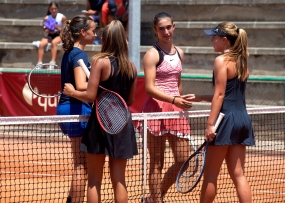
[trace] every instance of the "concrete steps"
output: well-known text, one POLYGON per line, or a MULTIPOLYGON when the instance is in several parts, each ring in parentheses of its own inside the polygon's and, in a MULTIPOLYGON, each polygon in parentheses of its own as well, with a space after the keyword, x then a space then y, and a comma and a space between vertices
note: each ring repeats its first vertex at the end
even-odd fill
MULTIPOLYGON (((285 37, 285 21, 279 22, 272 22, 240 21, 233 21, 237 26, 246 30, 248 37, 248 42, 249 47, 272 47, 281 48, 285 47, 285 40, 283 40, 285 37)), ((210 38, 204 34, 204 29, 214 28, 221 22, 215 21, 206 22, 202 21, 197 22, 189 21, 173 21, 176 25, 174 41, 177 46, 211 46, 210 38)), ((152 23, 146 23, 142 22, 141 29, 141 33, 142 37, 141 40, 141 44, 146 45, 152 45, 156 40, 152 31, 152 23)))
MULTIPOLYGON (((285 55, 285 48, 270 48, 250 47, 249 50, 251 56, 249 58, 249 66, 252 74, 259 75, 272 75, 285 76, 284 63, 279 61, 282 61, 285 55)), ((31 42, 0 42, 0 46, 1 66, 9 68, 32 68, 37 61, 37 48, 33 46, 31 42)), ((213 67, 213 61, 215 56, 217 56, 217 53, 213 52, 213 48, 204 46, 180 46, 185 53, 183 69, 183 73, 200 74, 211 74, 213 67)), ((88 55, 90 59, 95 54, 100 52, 101 46, 99 45, 87 45, 85 50, 88 55)), ((61 49, 61 45, 58 45, 58 51, 57 64, 60 65, 63 52, 61 49)), ((144 54, 151 46, 141 46, 140 51, 141 60, 144 54)), ((51 56, 49 51, 44 54, 44 61, 48 62, 51 56)), ((141 71, 143 71, 142 64, 141 65, 141 71)))
MULTIPOLYGON (((230 21, 279 21, 284 20, 285 3, 284 0, 174 0, 141 0, 142 8, 141 6, 142 22, 149 22, 157 12, 162 11, 168 12, 178 21, 214 21, 212 20, 221 21, 227 20, 230 21)), ((20 18, 18 19, 42 18, 46 12, 50 0, 0 0, 0 4, 5 6, 0 6, 0 17, 7 18, 20 18)), ((80 13, 82 9, 85 9, 86 0, 59 0, 55 2, 59 3, 59 11, 65 14, 69 18, 80 13)))
MULTIPOLYGON (((9 19, 7 18, 26 19, 33 19, 37 18, 39 19, 43 19, 43 18, 47 12, 48 6, 51 1, 49 0, 0 0, 0 18, 4 18, 9 19)), ((74 15, 81 14, 81 10, 86 9, 86 5, 85 7, 86 1, 84 0, 70 0, 72 1, 64 0, 57 0, 59 1, 55 1, 59 4, 59 12, 63 13, 67 18, 72 18, 74 15)))
POLYGON ((156 1, 152 0, 150 1, 141 1, 146 3, 142 5, 142 22, 147 22, 152 21, 153 16, 159 11, 164 11, 169 13, 173 16, 174 20, 181 21, 249 21, 284 21, 285 2, 281 0, 274 1, 268 0, 263 1, 261 0, 207 0, 200 0, 193 1, 189 0, 181 1, 177 0, 177 1, 166 0, 156 1))
MULTIPOLYGON (((262 74, 271 75, 285 76, 285 0, 279 0, 175 0, 141 0, 141 47, 140 51, 141 59, 144 54, 156 40, 152 30, 152 19, 157 12, 164 11, 169 12, 173 17, 175 21, 176 27, 174 39, 174 43, 185 51, 184 65, 183 68, 184 73, 207 74, 211 74, 213 59, 217 54, 213 52, 212 46, 210 42, 210 38, 204 35, 203 30, 212 27, 225 20, 234 22, 240 27, 246 29, 249 39, 249 50, 250 54, 249 63, 251 74, 262 75, 262 74)), ((37 61, 37 49, 32 45, 32 41, 36 41, 41 39, 43 35, 41 28, 42 19, 46 12, 50 0, 0 0, 0 66, 10 68, 30 68, 34 66, 37 61)), ((66 15, 68 19, 80 13, 85 7, 85 0, 58 0, 59 7, 59 11, 66 15)), ((90 58, 100 51, 100 46, 94 45, 90 45, 85 48, 87 53, 90 58)), ((57 59, 57 63, 60 65, 62 53, 60 45, 57 59)), ((50 58, 50 52, 46 52, 44 58, 44 62, 48 62, 50 58)))
MULTIPOLYGON (((279 22, 259 22, 251 21, 249 22, 233 22, 238 26, 242 28, 246 29, 248 35, 249 41, 249 47, 267 47, 270 43, 270 47, 282 48, 285 47, 285 40, 283 40, 285 37, 285 21, 279 22), (265 44, 264 39, 267 39, 265 44)), ((3 29, 0 30, 0 41, 11 42, 24 42, 33 41, 37 39, 41 39, 44 35, 41 29, 42 19, 10 19, 0 18, 0 25, 3 29)), ((214 21, 208 22, 201 21, 197 22, 183 21, 175 21, 176 27, 174 39, 176 46, 207 46, 211 45, 209 37, 204 34, 203 30, 216 26, 219 22, 214 21)), ((152 22, 141 22, 141 45, 152 45, 156 40, 153 33, 152 28, 152 22)))

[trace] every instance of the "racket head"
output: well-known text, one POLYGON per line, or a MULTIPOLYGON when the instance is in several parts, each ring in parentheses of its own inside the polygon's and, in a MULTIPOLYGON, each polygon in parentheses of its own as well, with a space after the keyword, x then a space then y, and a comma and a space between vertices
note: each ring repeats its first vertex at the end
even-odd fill
POLYGON ((180 169, 177 176, 176 181, 176 186, 177 190, 181 193, 186 193, 190 192, 197 186, 201 179, 203 175, 205 164, 207 151, 208 149, 209 143, 205 141, 183 164, 180 169))
POLYGON ((99 123, 103 130, 109 134, 113 135, 117 135, 124 131, 128 124, 128 123, 130 116, 130 112, 126 103, 122 97, 118 94, 115 92, 107 90, 105 90, 100 94, 96 100, 96 115, 98 119, 99 123))
POLYGON ((61 95, 61 70, 58 66, 54 64, 45 63, 43 64, 37 65, 29 72, 28 79, 28 85, 31 91, 36 95, 40 97, 49 98, 57 97, 61 95), (51 66, 52 68, 49 67, 51 66))

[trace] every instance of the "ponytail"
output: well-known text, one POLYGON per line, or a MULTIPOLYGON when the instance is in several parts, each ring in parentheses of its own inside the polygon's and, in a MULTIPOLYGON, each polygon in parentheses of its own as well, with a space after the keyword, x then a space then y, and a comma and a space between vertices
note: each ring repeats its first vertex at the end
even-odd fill
POLYGON ((229 54, 227 54, 226 58, 231 61, 235 61, 236 63, 236 67, 237 75, 239 80, 242 81, 246 80, 247 76, 248 68, 248 59, 249 55, 247 47, 248 47, 248 43, 247 34, 244 29, 239 28, 234 24, 230 22, 225 22, 218 25, 221 30, 226 33, 226 36, 229 41, 231 47, 230 50, 229 54))

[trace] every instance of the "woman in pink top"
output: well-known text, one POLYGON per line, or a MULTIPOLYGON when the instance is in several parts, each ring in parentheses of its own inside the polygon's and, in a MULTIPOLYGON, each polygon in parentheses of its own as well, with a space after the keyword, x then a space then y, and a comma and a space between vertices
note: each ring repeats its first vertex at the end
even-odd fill
MULTIPOLYGON (((153 21, 154 25, 153 29, 158 40, 156 44, 146 53, 143 59, 143 63, 145 78, 145 84, 146 92, 149 96, 146 100, 142 112, 161 112, 182 111, 191 108, 191 103, 183 98, 182 93, 181 73, 182 71, 182 62, 184 54, 181 49, 173 45, 173 34, 175 27, 171 16, 164 12, 156 14, 153 21)), ((159 203, 163 202, 163 198, 168 190, 175 181, 176 176, 180 167, 189 155, 189 142, 185 135, 190 135, 190 126, 188 120, 184 118, 182 119, 174 119, 154 120, 148 122, 148 130, 147 145, 149 153, 150 161, 148 181, 151 195, 146 198, 145 202, 159 203), (173 153, 174 163, 167 171, 162 180, 162 172, 164 160, 165 143, 167 139, 173 153)), ((192 96, 188 94, 187 99, 192 96)))

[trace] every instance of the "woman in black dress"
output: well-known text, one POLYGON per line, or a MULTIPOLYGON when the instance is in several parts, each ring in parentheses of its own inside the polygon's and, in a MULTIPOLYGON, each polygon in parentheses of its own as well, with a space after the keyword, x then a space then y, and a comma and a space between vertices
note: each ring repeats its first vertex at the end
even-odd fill
MULTIPOLYGON (((109 156, 110 174, 114 192, 115 202, 122 203, 127 203, 128 199, 125 178, 125 172, 127 160, 138 154, 134 130, 132 122, 132 118, 130 118, 127 128, 121 134, 113 136, 103 131, 98 122, 95 112, 95 108, 93 108, 86 130, 81 143, 81 150, 87 153, 87 167, 88 179, 87 202, 101 202, 100 191, 103 173, 103 168, 106 156, 109 156)), ((102 86, 118 93, 122 96, 128 105, 132 105, 134 101, 137 75, 136 69, 133 63, 129 60, 127 43, 124 29, 120 21, 114 20, 102 30, 101 36, 102 44, 101 53, 93 57, 90 75, 86 92, 75 91, 71 84, 66 84, 63 93, 86 102, 94 102, 96 98, 102 91, 98 86, 102 86)))
POLYGON ((223 22, 213 29, 205 30, 205 34, 212 36, 211 40, 215 51, 222 53, 214 60, 213 83, 215 90, 213 96, 200 95, 196 95, 195 101, 211 101, 212 103, 205 133, 206 135, 206 140, 210 141, 210 145, 208 149, 200 202, 205 203, 213 202, 217 191, 217 179, 222 164, 225 159, 229 174, 235 186, 240 203, 252 203, 251 189, 244 174, 244 167, 246 151, 246 146, 250 146, 255 145, 254 135, 250 119, 246 109, 245 94, 247 79, 249 75, 248 64, 247 35, 245 31, 234 24, 230 22, 223 22), (226 114, 216 132, 215 133, 214 124, 219 112, 226 114))

